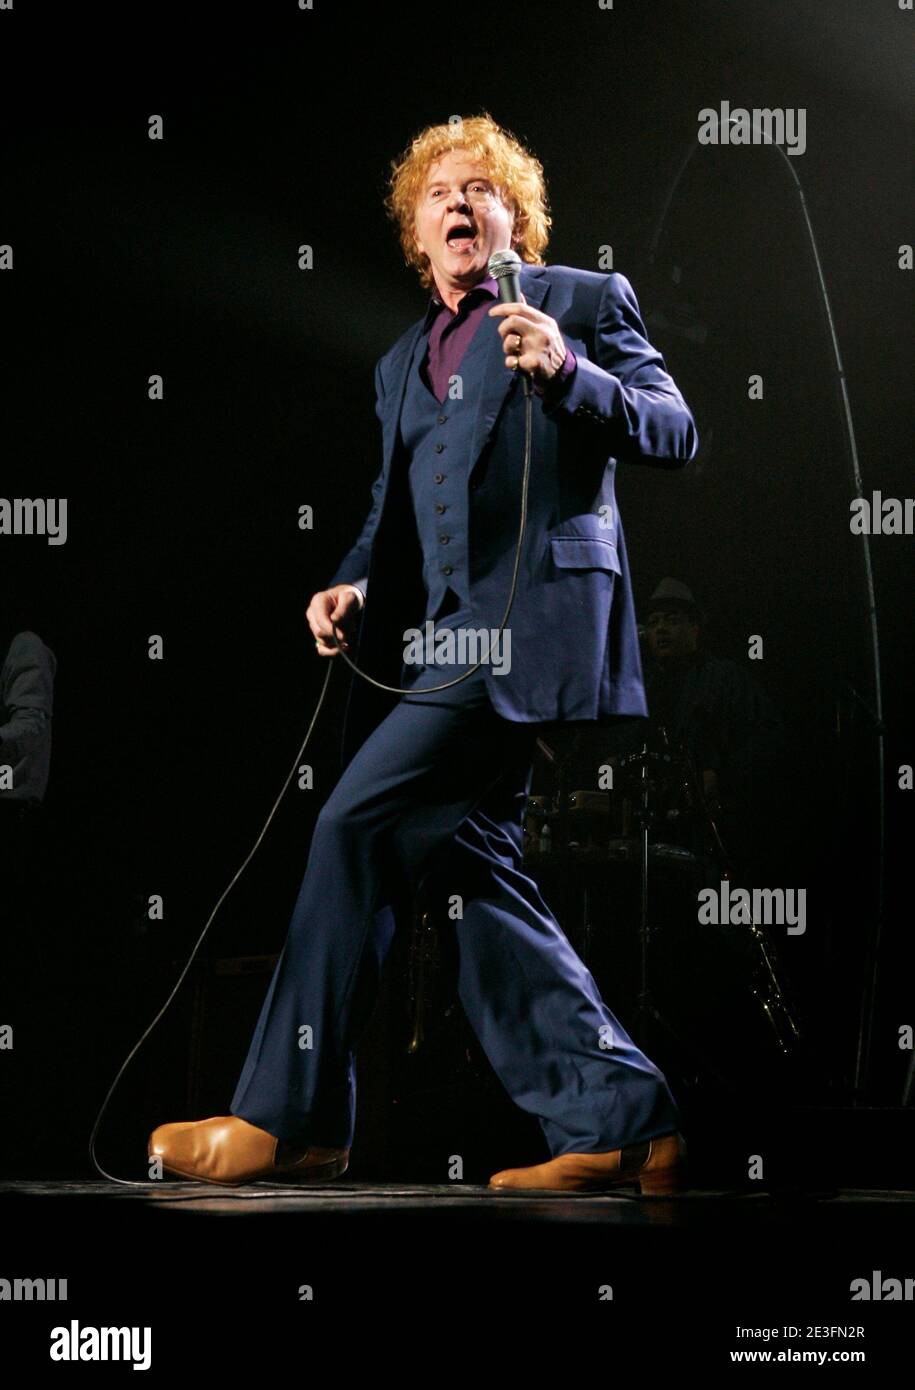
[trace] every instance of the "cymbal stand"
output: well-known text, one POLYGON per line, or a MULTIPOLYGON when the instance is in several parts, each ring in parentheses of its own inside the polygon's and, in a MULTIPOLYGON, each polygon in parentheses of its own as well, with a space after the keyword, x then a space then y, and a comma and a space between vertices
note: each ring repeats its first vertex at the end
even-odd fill
POLYGON ((655 818, 650 805, 650 790, 649 769, 651 760, 649 747, 646 742, 641 749, 638 807, 636 814, 640 838, 640 981, 636 1013, 635 1036, 639 1047, 646 1051, 649 1047, 649 1029, 652 1022, 666 1032, 685 1056, 688 1052, 700 1060, 710 1075, 726 1088, 732 1085, 704 1050, 683 1038, 656 1007, 649 985, 649 949, 651 937, 655 929, 649 924, 649 831, 655 818))

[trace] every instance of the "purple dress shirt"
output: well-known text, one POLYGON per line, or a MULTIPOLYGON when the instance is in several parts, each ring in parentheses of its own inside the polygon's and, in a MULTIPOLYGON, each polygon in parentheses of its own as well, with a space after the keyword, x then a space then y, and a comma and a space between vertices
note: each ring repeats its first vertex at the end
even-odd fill
MULTIPOLYGON (((421 370, 424 381, 438 401, 443 402, 446 398, 451 377, 457 374, 463 356, 482 320, 498 297, 497 281, 491 277, 480 282, 463 295, 454 314, 434 292, 430 300, 423 331, 429 329, 428 353, 421 370)), ((555 377, 543 388, 535 385, 534 391, 549 405, 562 396, 576 365, 576 358, 568 347, 563 363, 555 377)))

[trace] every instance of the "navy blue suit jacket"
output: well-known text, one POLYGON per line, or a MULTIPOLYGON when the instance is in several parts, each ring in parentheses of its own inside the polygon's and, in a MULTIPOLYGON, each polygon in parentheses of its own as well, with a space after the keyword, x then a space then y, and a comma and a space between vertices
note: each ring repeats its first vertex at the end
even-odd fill
MULTIPOLYGON (((483 666, 491 704, 507 719, 529 722, 612 719, 647 714, 629 569, 614 488, 617 461, 680 468, 695 456, 699 441, 693 417, 658 352, 648 341, 635 294, 624 275, 524 264, 520 275, 523 299, 555 319, 578 361, 568 388, 549 408, 535 395, 527 525, 516 594, 507 625, 511 630, 511 670, 503 675, 483 666)), ((376 679, 398 686, 407 628, 423 625, 422 561, 397 429, 408 369, 423 320, 406 331, 375 366, 376 409, 383 431, 382 465, 372 488, 372 504, 359 536, 326 586, 356 581, 367 594, 352 657, 376 679)), ((468 485, 470 597, 475 627, 496 630, 501 622, 510 589, 518 529, 525 423, 524 396, 517 374, 506 368, 497 319, 486 315, 477 332, 487 334, 484 387, 475 403, 468 485)), ((353 675, 344 733, 344 761, 397 701, 353 675)))

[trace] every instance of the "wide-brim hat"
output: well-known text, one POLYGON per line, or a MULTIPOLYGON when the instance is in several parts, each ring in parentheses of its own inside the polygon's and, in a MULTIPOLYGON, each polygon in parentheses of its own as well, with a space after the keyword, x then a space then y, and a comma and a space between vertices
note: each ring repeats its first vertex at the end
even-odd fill
POLYGON ((648 601, 645 610, 646 617, 653 612, 661 609, 685 612, 698 621, 702 620, 703 614, 692 592, 686 584, 674 578, 664 578, 660 582, 648 601))

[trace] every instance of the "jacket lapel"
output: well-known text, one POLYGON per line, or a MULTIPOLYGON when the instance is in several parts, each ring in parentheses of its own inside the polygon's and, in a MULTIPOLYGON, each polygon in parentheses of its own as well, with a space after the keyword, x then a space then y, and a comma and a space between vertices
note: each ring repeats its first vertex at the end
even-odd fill
POLYGON ((396 436, 404 399, 409 369, 418 340, 422 333, 423 321, 419 321, 396 349, 389 368, 389 378, 394 384, 393 389, 386 394, 382 411, 383 463, 389 481, 396 436))
MULTIPOLYGON (((498 331, 500 320, 487 317, 480 331, 488 331, 489 337, 480 366, 482 383, 472 433, 468 480, 492 431, 510 392, 518 387, 518 375, 505 367, 502 340, 498 331)), ((521 272, 522 293, 527 304, 540 309, 546 298, 550 287, 543 275, 544 266, 523 266, 521 272)))

